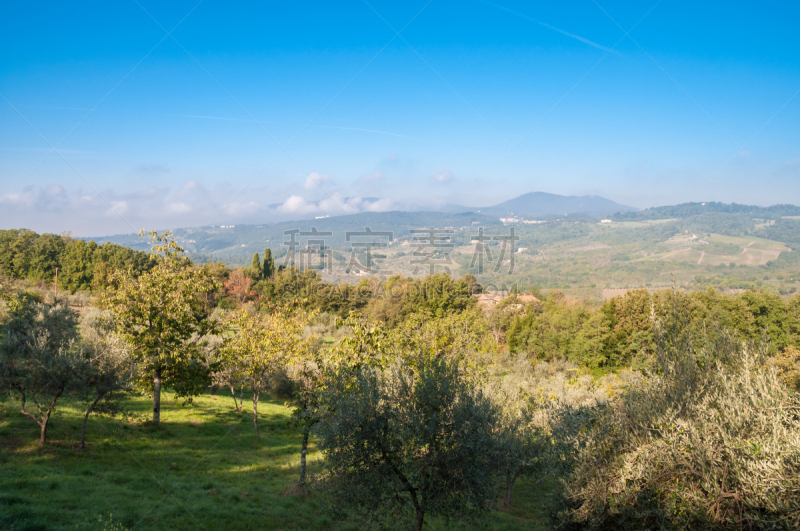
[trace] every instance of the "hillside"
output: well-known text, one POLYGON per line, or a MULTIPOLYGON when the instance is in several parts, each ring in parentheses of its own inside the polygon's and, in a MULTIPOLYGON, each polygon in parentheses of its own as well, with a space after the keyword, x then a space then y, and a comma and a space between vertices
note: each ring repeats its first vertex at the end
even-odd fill
POLYGON ((729 204, 714 202, 693 202, 676 205, 655 207, 637 211, 619 212, 614 215, 613 219, 623 221, 646 220, 677 218, 683 218, 713 213, 719 213, 743 215, 753 218, 770 219, 778 219, 789 216, 800 216, 800 207, 788 204, 783 204, 764 207, 749 205, 743 205, 735 203, 729 204))
MULTIPOLYGON (((484 213, 398 212, 361 214, 256 226, 210 227, 179 229, 172 232, 196 262, 223 261, 233 266, 249 265, 253 255, 269 247, 279 264, 286 263, 286 230, 331 232, 324 238, 331 266, 322 273, 330 281, 358 282, 365 274, 348 268, 354 256, 362 264, 366 257, 363 250, 353 247, 346 234, 365 230, 392 232, 392 238, 383 238, 388 246, 378 252, 387 256, 376 260, 375 276, 384 277, 393 273, 413 277, 430 271, 426 266, 420 267, 417 252, 429 252, 431 248, 420 249, 409 230, 430 227, 447 230, 451 246, 444 249, 435 271, 448 270, 456 276, 472 273, 482 282, 499 286, 512 284, 558 290, 598 300, 604 288, 666 287, 674 281, 691 289, 715 288, 736 291, 753 286, 770 286, 784 294, 795 293, 800 284, 800 220, 783 218, 800 209, 791 205, 768 207, 700 203, 666 207, 616 215, 612 223, 601 223, 595 218, 575 216, 533 224, 514 222, 515 252, 512 268, 510 252, 503 251, 501 238, 509 235, 511 226, 504 226, 497 217, 484 213), (481 226, 487 239, 482 271, 475 241, 481 226)), ((131 234, 100 239, 145 250, 150 243, 131 234)), ((301 246, 312 238, 299 237, 301 246)))

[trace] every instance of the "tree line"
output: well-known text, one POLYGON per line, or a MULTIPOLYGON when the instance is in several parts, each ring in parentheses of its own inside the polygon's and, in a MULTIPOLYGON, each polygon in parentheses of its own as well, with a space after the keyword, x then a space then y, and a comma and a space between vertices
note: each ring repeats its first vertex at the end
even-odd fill
POLYGON ((58 269, 58 285, 63 289, 71 291, 100 289, 106 286, 111 273, 115 270, 130 270, 137 274, 149 270, 154 264, 151 254, 110 243, 98 245, 96 242, 73 238, 68 234, 39 234, 27 229, 0 230, 0 275, 37 282, 54 283, 58 269))

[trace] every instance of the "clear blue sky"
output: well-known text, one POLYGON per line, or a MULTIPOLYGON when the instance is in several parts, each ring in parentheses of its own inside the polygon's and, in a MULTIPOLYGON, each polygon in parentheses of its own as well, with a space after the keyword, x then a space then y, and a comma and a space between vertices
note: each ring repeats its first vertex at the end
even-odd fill
POLYGON ((126 2, 2 3, 0 14, 0 201, 0 226, 93 235, 127 232, 140 228, 264 222, 294 217, 454 203, 484 207, 533 190, 574 195, 594 194, 637 207, 711 200, 765 205, 800 202, 800 4, 796 2, 612 2, 535 3, 510 1, 278 2, 233 5, 213 0, 168 3, 143 0, 126 2))

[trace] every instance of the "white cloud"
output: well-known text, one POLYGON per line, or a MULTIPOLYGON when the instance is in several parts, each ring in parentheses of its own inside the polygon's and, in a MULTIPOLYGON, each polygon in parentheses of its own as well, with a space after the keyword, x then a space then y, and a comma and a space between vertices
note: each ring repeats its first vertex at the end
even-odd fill
POLYGON ((392 210, 395 208, 393 201, 389 198, 385 198, 372 202, 366 202, 364 210, 371 212, 384 212, 392 210))
POLYGON ((317 172, 311 172, 306 178, 304 186, 306 190, 312 190, 322 186, 322 184, 333 184, 333 180, 330 175, 324 174, 320 174, 317 172))
POLYGON ((307 213, 316 212, 316 206, 307 202, 302 196, 292 195, 284 201, 284 203, 277 207, 277 211, 283 213, 307 213))
POLYGON ((442 183, 448 183, 452 181, 453 177, 451 170, 444 168, 439 169, 433 172, 429 175, 431 179, 437 182, 442 183))
POLYGON ((181 202, 175 202, 169 204, 167 208, 169 212, 177 214, 182 214, 190 212, 193 209, 185 203, 181 202))
POLYGON ((113 200, 108 203, 108 208, 105 213, 106 216, 121 216, 125 214, 128 210, 128 203, 125 201, 113 201, 113 200))
POLYGON ((329 214, 333 215, 352 214, 363 212, 378 212, 391 210, 394 205, 390 199, 381 199, 373 201, 366 200, 360 197, 345 197, 339 193, 335 193, 319 201, 309 201, 300 196, 292 195, 276 208, 277 213, 288 214, 329 214))

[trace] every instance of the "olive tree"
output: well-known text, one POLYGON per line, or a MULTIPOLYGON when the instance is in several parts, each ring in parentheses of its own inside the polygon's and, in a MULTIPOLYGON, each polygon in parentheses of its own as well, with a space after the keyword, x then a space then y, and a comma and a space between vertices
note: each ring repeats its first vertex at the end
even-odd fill
POLYGON ((88 418, 93 412, 114 416, 122 411, 120 401, 130 389, 130 374, 132 363, 128 346, 115 332, 115 325, 112 313, 94 308, 81 315, 79 328, 86 357, 87 364, 79 390, 79 395, 86 404, 79 447, 84 449, 88 418))
POLYGON ((11 318, 3 327, 0 348, 0 387, 19 399, 21 413, 36 422, 40 429, 39 447, 45 443, 49 419, 55 411, 58 400, 66 393, 73 389, 81 379, 86 365, 76 342, 76 315, 67 307, 59 305, 52 307, 18 298, 11 301, 11 318), (36 410, 29 410, 31 401, 36 410))
POLYGON ((576 525, 592 528, 640 529, 659 523, 659 527, 674 529, 795 529, 800 528, 800 398, 785 386, 775 368, 766 364, 767 345, 741 340, 729 333, 717 330, 715 339, 699 349, 692 345, 687 312, 674 297, 673 315, 654 322, 655 350, 652 370, 642 380, 627 387, 616 400, 594 407, 565 408, 553 433, 555 462, 566 468, 563 519, 576 525))
POLYGON ((216 281, 204 271, 194 269, 189 261, 182 256, 183 250, 166 232, 160 235, 151 230, 155 267, 137 276, 130 272, 115 271, 112 275, 109 288, 103 294, 102 303, 113 312, 119 334, 128 344, 138 369, 136 383, 144 389, 153 391, 153 423, 158 425, 160 421, 160 403, 162 384, 171 385, 178 396, 191 397, 203 391, 209 382, 209 371, 201 352, 204 336, 214 329, 214 323, 205 313, 205 295, 216 291, 219 287, 216 281))
POLYGON ((412 360, 399 358, 383 371, 369 364, 355 366, 331 366, 325 370, 326 385, 320 397, 325 409, 316 429, 329 473, 324 484, 331 489, 338 500, 376 515, 378 508, 412 516, 415 530, 421 530, 426 515, 460 516, 489 509, 494 502, 497 471, 498 444, 493 434, 501 420, 498 409, 463 370, 463 361, 420 354, 412 360))

